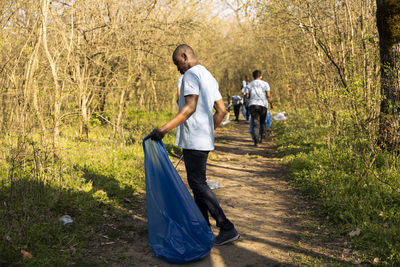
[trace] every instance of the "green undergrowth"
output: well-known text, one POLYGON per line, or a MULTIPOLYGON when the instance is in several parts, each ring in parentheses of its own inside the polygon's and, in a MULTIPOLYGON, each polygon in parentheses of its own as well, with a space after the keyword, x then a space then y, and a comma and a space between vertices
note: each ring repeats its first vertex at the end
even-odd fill
POLYGON ((362 253, 361 262, 374 263, 384 266, 400 266, 400 157, 394 153, 384 152, 370 149, 375 146, 361 133, 354 129, 349 120, 343 115, 341 122, 342 126, 339 132, 330 125, 322 121, 318 114, 309 115, 309 110, 300 112, 288 114, 288 120, 283 122, 275 122, 273 126, 279 153, 283 154, 283 159, 288 168, 291 180, 301 191, 316 203, 318 208, 315 213, 321 217, 322 221, 332 229, 332 233, 342 235, 345 239, 349 239, 351 246, 362 253))
MULTIPOLYGON (((86 253, 90 237, 98 232, 105 220, 105 214, 111 214, 115 216, 126 214, 128 210, 138 209, 145 197, 144 157, 142 147, 142 140, 153 128, 162 124, 172 117, 171 113, 166 112, 152 113, 130 110, 127 121, 124 125, 124 133, 114 136, 112 127, 108 125, 101 125, 95 121, 91 125, 89 131, 89 140, 83 141, 78 138, 78 134, 64 126, 61 136, 59 149, 55 151, 51 146, 40 145, 39 139, 32 134, 24 138, 4 138, 1 143, 0 178, 0 266, 64 266, 68 265, 91 266, 96 264, 86 253), (73 220, 72 225, 64 225, 58 219, 64 215, 69 215, 73 220)), ((172 146, 173 132, 163 138, 167 148, 179 154, 172 146)))

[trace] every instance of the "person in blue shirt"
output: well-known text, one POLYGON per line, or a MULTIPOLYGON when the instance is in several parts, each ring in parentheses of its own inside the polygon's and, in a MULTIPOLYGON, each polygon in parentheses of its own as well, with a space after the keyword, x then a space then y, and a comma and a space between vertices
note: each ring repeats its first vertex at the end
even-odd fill
POLYGON ((173 61, 180 73, 184 74, 181 85, 179 103, 179 112, 168 122, 162 126, 153 130, 148 136, 154 140, 159 140, 163 138, 167 132, 177 127, 176 138, 175 144, 183 149, 183 154, 187 175, 188 183, 193 193, 195 201, 207 222, 210 225, 208 213, 215 219, 217 226, 221 229, 215 239, 214 244, 221 245, 237 240, 240 236, 236 230, 232 222, 227 218, 219 204, 218 200, 207 184, 206 179, 206 165, 209 151, 214 150, 214 131, 221 123, 226 113, 226 108, 219 90, 218 83, 209 71, 203 66, 199 62, 192 48, 185 44, 177 46, 173 54, 173 61))

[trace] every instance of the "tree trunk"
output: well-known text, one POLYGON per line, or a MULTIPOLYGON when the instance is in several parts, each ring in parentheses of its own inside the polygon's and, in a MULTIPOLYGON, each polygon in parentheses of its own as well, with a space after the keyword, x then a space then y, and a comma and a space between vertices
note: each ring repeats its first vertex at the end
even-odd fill
POLYGON ((123 88, 121 93, 120 98, 118 109, 118 114, 116 124, 114 130, 114 136, 115 136, 120 132, 120 128, 122 117, 123 111, 125 104, 126 90, 127 89, 123 88))
POLYGON ((105 124, 106 122, 106 120, 104 118, 104 114, 106 101, 107 93, 106 82, 106 78, 104 72, 102 74, 100 85, 99 83, 100 89, 98 93, 99 103, 95 111, 100 115, 100 118, 101 124, 105 124))
POLYGON ((81 88, 80 103, 81 107, 80 108, 81 115, 80 113, 80 138, 85 141, 88 140, 88 130, 89 132, 88 126, 89 122, 88 109, 88 98, 83 88, 81 88))
POLYGON ((153 102, 152 109, 158 110, 159 108, 157 94, 157 92, 153 79, 151 79, 151 86, 153 90, 152 89, 153 97, 153 102))
POLYGON ((378 143, 382 149, 391 151, 399 148, 400 142, 399 134, 400 134, 399 120, 400 106, 400 77, 399 73, 400 69, 400 29, 399 31, 400 21, 397 19, 400 15, 400 3, 396 1, 384 0, 377 0, 377 25, 379 36, 380 57, 381 65, 381 94, 382 98, 381 103, 379 132, 378 143))
POLYGON ((59 130, 60 125, 61 101, 61 92, 60 81, 58 76, 56 64, 49 50, 47 40, 47 25, 48 13, 50 2, 47 0, 43 0, 42 6, 43 18, 43 44, 46 55, 50 65, 53 78, 54 82, 54 95, 53 126, 53 143, 55 148, 58 148, 60 129, 59 130))
POLYGON ((34 73, 38 68, 38 62, 40 42, 41 42, 43 29, 41 28, 39 31, 39 35, 37 43, 36 43, 32 54, 30 59, 28 63, 26 74, 26 82, 25 86, 27 91, 32 89, 32 98, 33 104, 36 114, 36 116, 39 121, 41 127, 42 133, 42 138, 46 139, 46 130, 45 121, 39 103, 39 86, 36 78, 34 78, 34 73))

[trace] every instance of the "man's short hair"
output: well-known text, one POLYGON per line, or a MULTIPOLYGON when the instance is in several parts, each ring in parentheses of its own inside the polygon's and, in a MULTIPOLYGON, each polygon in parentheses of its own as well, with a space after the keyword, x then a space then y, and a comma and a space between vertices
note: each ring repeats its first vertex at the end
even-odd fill
POLYGON ((261 77, 261 71, 260 70, 256 70, 251 74, 253 74, 253 78, 256 79, 260 77, 261 77))
POLYGON ((173 57, 174 56, 179 52, 183 52, 190 56, 193 56, 194 58, 195 54, 194 51, 189 45, 185 44, 180 44, 180 46, 179 44, 173 53, 173 57))

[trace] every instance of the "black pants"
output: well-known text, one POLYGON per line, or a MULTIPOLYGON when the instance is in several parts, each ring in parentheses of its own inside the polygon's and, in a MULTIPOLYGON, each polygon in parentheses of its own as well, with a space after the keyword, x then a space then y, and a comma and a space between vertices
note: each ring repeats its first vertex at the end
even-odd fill
POLYGON ((234 105, 234 109, 235 119, 237 121, 239 120, 239 116, 240 112, 241 104, 237 104, 239 105, 234 105))
POLYGON ((189 185, 192 190, 194 197, 195 202, 209 225, 210 225, 208 211, 216 221, 216 225, 223 230, 230 230, 234 227, 232 223, 227 219, 215 195, 208 186, 206 182, 206 165, 209 151, 203 151, 183 149, 184 160, 187 173, 187 177, 189 185))
POLYGON ((266 132, 265 123, 266 118, 268 109, 266 107, 258 105, 252 105, 249 107, 249 111, 251 115, 253 122, 254 127, 253 128, 253 135, 257 141, 259 140, 258 138, 259 130, 256 131, 255 128, 257 127, 256 122, 257 121, 259 122, 259 126, 261 130, 261 135, 263 136, 265 133, 266 132))

